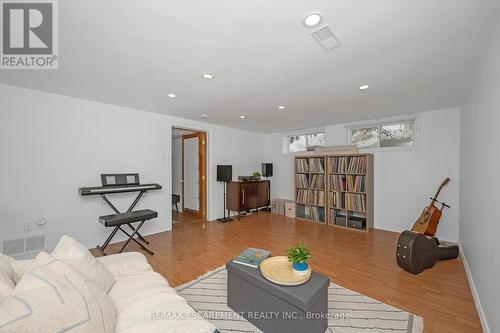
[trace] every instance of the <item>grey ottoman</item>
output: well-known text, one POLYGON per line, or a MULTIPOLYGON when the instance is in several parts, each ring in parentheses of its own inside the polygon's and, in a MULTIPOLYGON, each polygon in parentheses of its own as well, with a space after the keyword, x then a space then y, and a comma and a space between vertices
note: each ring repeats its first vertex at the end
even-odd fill
POLYGON ((318 273, 313 272, 309 281, 299 286, 280 286, 265 279, 258 268, 253 268, 231 262, 225 264, 228 272, 228 306, 264 332, 275 333, 324 333, 327 328, 328 300, 328 287, 330 283, 328 278, 318 273))

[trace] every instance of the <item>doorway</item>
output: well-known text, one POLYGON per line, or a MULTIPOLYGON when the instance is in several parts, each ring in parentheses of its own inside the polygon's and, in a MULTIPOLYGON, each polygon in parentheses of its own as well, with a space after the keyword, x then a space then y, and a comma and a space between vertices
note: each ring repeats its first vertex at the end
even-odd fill
POLYGON ((207 177, 207 152, 206 133, 204 132, 185 128, 173 127, 172 130, 172 202, 173 218, 174 224, 178 223, 200 221, 205 221, 207 216, 207 185, 206 181, 207 177))

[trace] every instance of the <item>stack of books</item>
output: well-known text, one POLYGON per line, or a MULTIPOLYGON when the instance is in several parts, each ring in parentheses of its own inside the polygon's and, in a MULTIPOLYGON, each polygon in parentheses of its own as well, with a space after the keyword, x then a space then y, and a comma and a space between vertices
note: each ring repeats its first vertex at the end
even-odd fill
POLYGON ((233 260, 233 262, 239 264, 251 267, 258 268, 263 261, 271 256, 271 252, 265 250, 254 248, 248 248, 244 251, 233 260))

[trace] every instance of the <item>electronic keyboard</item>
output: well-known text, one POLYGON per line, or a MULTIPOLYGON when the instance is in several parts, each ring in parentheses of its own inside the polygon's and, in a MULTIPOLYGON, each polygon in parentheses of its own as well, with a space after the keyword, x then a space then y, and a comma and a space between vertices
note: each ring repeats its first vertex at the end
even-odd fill
POLYGON ((150 184, 143 184, 121 185, 112 185, 92 187, 80 187, 78 190, 81 196, 98 195, 117 193, 138 192, 143 191, 158 190, 162 189, 162 186, 156 183, 150 184))

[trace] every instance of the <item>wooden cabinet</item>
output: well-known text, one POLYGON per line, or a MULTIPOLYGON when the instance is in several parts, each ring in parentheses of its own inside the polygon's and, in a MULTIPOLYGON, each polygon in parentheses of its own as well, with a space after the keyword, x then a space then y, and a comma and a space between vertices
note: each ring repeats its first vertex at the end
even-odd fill
POLYGON ((227 182, 227 200, 226 204, 228 209, 231 211, 243 212, 262 207, 270 206, 270 181, 266 180, 260 181, 243 181, 227 182))

